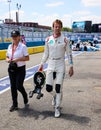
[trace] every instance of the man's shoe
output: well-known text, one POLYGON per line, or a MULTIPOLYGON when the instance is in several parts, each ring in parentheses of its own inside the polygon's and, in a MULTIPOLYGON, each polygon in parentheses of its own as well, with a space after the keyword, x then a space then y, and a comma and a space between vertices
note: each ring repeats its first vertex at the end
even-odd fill
POLYGON ((25 104, 26 109, 28 106, 29 108, 29 103, 28 102, 26 103, 25 104))
POLYGON ((12 112, 18 110, 18 107, 16 106, 12 106, 14 105, 11 106, 9 111, 12 112))
POLYGON ((60 107, 56 107, 55 110, 55 116, 56 118, 60 117, 61 113, 60 111, 60 107))

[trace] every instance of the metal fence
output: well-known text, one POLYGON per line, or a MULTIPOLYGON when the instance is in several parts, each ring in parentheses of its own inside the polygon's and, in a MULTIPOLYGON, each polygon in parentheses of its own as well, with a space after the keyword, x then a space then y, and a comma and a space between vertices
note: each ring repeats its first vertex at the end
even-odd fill
MULTIPOLYGON (((3 24, 4 23, 0 24, 0 42, 9 42, 11 37, 11 31, 15 29, 19 30, 22 36, 23 35, 25 36, 25 40, 28 41, 44 41, 46 37, 52 34, 52 30, 48 30, 42 29, 31 27, 17 26, 18 25, 3 24)), ((78 36, 82 41, 82 39, 85 40, 92 40, 94 36, 97 36, 100 40, 101 38, 101 33, 78 33, 66 32, 62 32, 63 34, 71 40, 75 40, 74 41, 78 39, 78 36)))
POLYGON ((4 42, 5 37, 7 39, 11 38, 11 31, 17 29, 15 30, 19 30, 22 36, 23 35, 24 35, 26 39, 26 41, 41 41, 45 39, 45 36, 46 38, 49 34, 50 36, 51 31, 47 30, 43 30, 38 28, 28 27, 18 26, 14 25, 0 24, 0 37, 2 42, 4 42))

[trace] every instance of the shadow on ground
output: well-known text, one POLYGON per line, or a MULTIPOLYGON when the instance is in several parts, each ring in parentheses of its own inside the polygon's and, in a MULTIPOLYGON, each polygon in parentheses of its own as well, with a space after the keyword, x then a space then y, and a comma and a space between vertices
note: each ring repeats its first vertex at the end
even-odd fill
MULTIPOLYGON (((54 111, 40 111, 42 112, 29 108, 31 107, 26 107, 28 108, 19 108, 18 112, 19 116, 24 117, 30 116, 28 117, 33 118, 36 120, 38 120, 40 118, 43 120, 47 118, 54 117, 54 111)), ((92 120, 88 117, 75 115, 75 114, 62 113, 60 119, 71 120, 69 121, 74 121, 80 124, 86 124, 90 122, 92 120)))

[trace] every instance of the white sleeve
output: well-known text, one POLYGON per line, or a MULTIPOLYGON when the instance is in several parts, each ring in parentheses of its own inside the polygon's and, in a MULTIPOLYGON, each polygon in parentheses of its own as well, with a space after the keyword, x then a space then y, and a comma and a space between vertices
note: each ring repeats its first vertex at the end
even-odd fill
POLYGON ((47 60, 49 56, 49 48, 48 43, 48 39, 46 39, 45 42, 44 52, 41 62, 41 64, 44 64, 47 60))
POLYGON ((28 56, 29 54, 27 48, 27 46, 25 45, 23 45, 23 54, 24 56, 28 56))
POLYGON ((66 37, 64 40, 66 44, 66 53, 68 57, 68 62, 70 66, 73 66, 73 62, 72 51, 72 45, 68 39, 66 37))

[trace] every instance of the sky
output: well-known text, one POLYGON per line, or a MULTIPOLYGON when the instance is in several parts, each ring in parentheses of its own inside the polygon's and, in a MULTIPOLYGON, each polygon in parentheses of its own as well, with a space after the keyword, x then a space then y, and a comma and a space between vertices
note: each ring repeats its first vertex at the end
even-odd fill
POLYGON ((10 18, 14 20, 12 21, 16 21, 16 10, 17 12, 19 7, 19 22, 35 22, 39 24, 39 25, 52 26, 52 22, 56 19, 60 19, 63 23, 63 26, 66 27, 71 27, 73 22, 76 21, 88 21, 88 20, 92 21, 92 24, 97 23, 101 23, 101 0, 11 0, 10 4, 8 1, 10 0, 0 0, 0 19, 1 21, 6 19, 7 18, 12 17, 10 18), (16 4, 18 3, 18 9, 16 5, 16 4), (20 7, 21 4, 21 9, 20 7))

